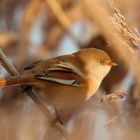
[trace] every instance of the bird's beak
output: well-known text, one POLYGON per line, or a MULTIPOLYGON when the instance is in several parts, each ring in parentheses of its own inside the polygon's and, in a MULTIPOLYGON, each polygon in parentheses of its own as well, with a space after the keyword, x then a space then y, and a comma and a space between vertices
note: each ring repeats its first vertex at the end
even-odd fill
POLYGON ((117 64, 115 62, 111 61, 110 61, 106 64, 111 67, 113 66, 117 66, 117 64))

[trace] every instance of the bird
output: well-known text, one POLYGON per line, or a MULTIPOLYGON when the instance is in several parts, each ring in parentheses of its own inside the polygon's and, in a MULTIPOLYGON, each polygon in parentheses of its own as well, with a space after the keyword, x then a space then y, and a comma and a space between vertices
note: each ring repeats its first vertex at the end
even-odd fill
POLYGON ((49 104, 53 106, 59 111, 64 111, 69 110, 73 108, 75 108, 83 104, 88 100, 95 94, 104 78, 109 72, 111 69, 111 67, 117 65, 116 63, 112 61, 108 54, 102 50, 94 48, 89 48, 87 49, 82 49, 79 51, 72 54, 64 55, 60 56, 50 59, 36 62, 31 65, 26 67, 24 72, 18 76, 14 76, 6 78, 1 78, 0 81, 0 88, 10 86, 27 85, 31 85, 34 89, 38 91, 38 90, 41 91, 40 96, 49 104))

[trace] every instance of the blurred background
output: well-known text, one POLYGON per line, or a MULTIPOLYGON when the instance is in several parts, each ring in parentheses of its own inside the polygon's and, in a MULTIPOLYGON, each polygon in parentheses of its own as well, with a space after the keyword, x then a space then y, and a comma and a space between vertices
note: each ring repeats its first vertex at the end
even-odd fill
MULTIPOLYGON (((66 129, 70 132, 74 140, 138 140, 140 135, 140 91, 139 86, 140 88, 139 47, 140 13, 140 1, 136 0, 114 0, 114 5, 108 0, 27 0, 0 0, 0 47, 6 55, 11 63, 15 66, 20 73, 22 73, 24 68, 25 67, 33 62, 75 52, 82 48, 96 47, 106 51, 118 65, 116 68, 114 67, 107 77, 103 81, 100 88, 95 96, 87 103, 75 113, 65 125, 66 129), (101 95, 112 93, 114 92, 123 92, 128 93, 128 96, 114 102, 101 103, 100 101, 101 95), (122 41, 126 43, 128 47, 123 47, 122 44, 117 41, 117 37, 113 33, 118 33, 122 41), (127 53, 129 49, 132 49, 131 54, 127 53), (108 21, 114 26, 108 25, 108 21), (111 30, 113 26, 114 31, 111 30)), ((0 140, 64 140, 63 136, 54 128, 49 123, 47 119, 30 98, 23 94, 19 87, 9 87, 7 88, 0 89, 0 140)), ((0 65, 0 77, 9 76, 9 74, 0 65)))

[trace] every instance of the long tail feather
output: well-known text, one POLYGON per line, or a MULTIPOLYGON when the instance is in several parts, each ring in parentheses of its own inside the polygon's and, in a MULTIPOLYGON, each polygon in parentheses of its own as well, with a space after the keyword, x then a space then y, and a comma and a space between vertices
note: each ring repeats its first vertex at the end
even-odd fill
POLYGON ((26 76, 27 77, 23 76, 17 76, 13 77, 0 79, 0 88, 6 87, 9 86, 16 86, 30 83, 31 79, 30 78, 26 76))
POLYGON ((0 87, 5 87, 6 85, 6 80, 4 79, 0 79, 0 87))

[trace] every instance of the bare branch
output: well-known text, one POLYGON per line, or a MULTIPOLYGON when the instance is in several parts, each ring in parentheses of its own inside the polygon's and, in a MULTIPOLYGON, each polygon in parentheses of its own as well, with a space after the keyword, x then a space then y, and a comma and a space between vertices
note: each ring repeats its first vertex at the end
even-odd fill
POLYGON ((10 64, 8 60, 2 50, 1 48, 0 50, 0 62, 5 69, 12 75, 15 76, 15 75, 19 75, 18 71, 11 65, 13 64, 10 64))

